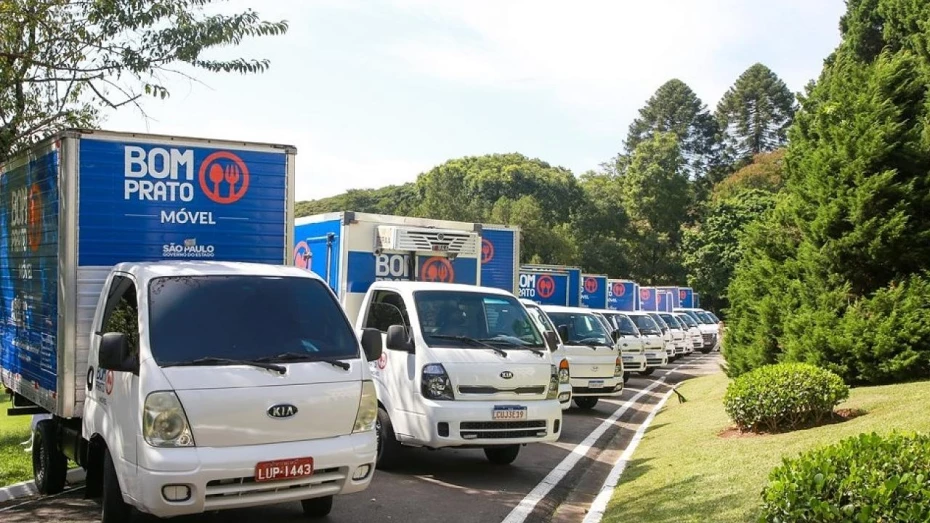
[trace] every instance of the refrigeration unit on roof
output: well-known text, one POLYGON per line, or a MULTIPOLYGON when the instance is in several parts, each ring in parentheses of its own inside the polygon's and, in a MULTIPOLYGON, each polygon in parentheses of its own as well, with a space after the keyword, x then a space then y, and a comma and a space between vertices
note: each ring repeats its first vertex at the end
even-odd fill
POLYGON ((474 256, 479 252, 480 239, 478 233, 458 230, 393 226, 377 226, 376 252, 389 251, 411 252, 438 255, 459 256, 457 255, 474 256))

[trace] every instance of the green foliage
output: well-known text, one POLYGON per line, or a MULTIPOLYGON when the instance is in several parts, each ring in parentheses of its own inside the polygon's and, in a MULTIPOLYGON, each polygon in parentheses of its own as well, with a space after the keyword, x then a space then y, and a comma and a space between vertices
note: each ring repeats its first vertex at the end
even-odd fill
POLYGON ((807 90, 792 128, 786 159, 789 172, 783 194, 767 220, 745 236, 745 252, 727 292, 732 304, 724 350, 729 374, 736 375, 772 361, 804 361, 830 367, 850 383, 880 383, 926 377, 930 342, 926 334, 927 276, 930 254, 930 133, 926 124, 930 118, 930 59, 924 49, 930 27, 917 21, 926 19, 928 3, 905 0, 850 1, 843 21, 844 41, 827 62, 818 82, 807 90))
POLYGON ((207 51, 241 43, 245 38, 284 34, 288 27, 286 22, 265 22, 252 10, 230 15, 204 13, 213 0, 146 0, 77 2, 68 0, 10 0, 0 3, 0 163, 17 149, 35 142, 51 132, 69 126, 89 127, 95 125, 101 108, 116 108, 137 103, 144 94, 164 99, 169 93, 163 82, 164 75, 180 64, 211 72, 260 73, 269 67, 268 60, 215 59, 205 55, 207 51))
POLYGON ((745 191, 759 190, 771 193, 777 193, 782 189, 786 175, 785 168, 785 149, 781 148, 771 152, 757 154, 753 157, 752 162, 722 180, 714 186, 709 198, 712 203, 736 197, 745 191))
POLYGON ((801 363, 781 363, 760 367, 733 380, 728 387, 723 399, 724 407, 728 415, 741 430, 775 432, 795 429, 805 424, 820 422, 826 416, 831 414, 834 407, 849 397, 849 389, 836 374, 813 365, 801 363))
POLYGON ((716 114, 719 127, 723 133, 727 154, 736 160, 748 159, 753 155, 774 150, 785 145, 787 138, 787 130, 792 122, 795 110, 795 99, 787 86, 771 69, 757 62, 745 71, 724 95, 718 104, 716 114))
POLYGON ((521 230, 521 263, 553 263, 546 260, 559 260, 555 263, 570 264, 577 264, 577 252, 567 225, 563 223, 551 225, 547 222, 541 206, 533 197, 527 195, 515 200, 503 197, 496 202, 486 222, 497 224, 518 225, 521 230))
POLYGON ((411 215, 417 204, 417 197, 413 182, 408 184, 387 186, 376 189, 351 189, 344 193, 330 197, 316 200, 296 202, 295 212, 298 217, 331 212, 344 211, 350 211, 405 216, 411 215))
POLYGON ((760 521, 776 523, 787 522, 922 522, 930 520, 930 436, 923 434, 902 434, 896 432, 883 437, 873 431, 849 438, 836 444, 809 451, 795 458, 787 459, 770 473, 768 486, 762 492, 763 505, 760 521))

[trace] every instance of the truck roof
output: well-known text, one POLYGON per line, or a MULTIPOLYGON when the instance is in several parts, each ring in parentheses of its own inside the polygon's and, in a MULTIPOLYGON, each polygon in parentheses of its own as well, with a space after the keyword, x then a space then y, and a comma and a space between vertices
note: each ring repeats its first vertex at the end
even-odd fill
POLYGON ((177 276, 245 275, 254 276, 300 277, 322 280, 318 275, 307 270, 290 266, 243 262, 203 261, 158 261, 156 262, 124 262, 116 265, 115 270, 131 274, 140 280, 145 281, 158 277, 177 276))
POLYGON ((425 291, 449 291, 468 292, 490 294, 494 294, 513 297, 513 294, 501 289, 495 288, 464 284, 433 282, 405 281, 392 280, 386 280, 373 282, 370 288, 385 288, 401 290, 408 292, 425 291))
POLYGON ((582 307, 576 307, 553 305, 541 305, 542 309, 547 312, 566 313, 579 313, 592 314, 598 312, 593 309, 582 307))

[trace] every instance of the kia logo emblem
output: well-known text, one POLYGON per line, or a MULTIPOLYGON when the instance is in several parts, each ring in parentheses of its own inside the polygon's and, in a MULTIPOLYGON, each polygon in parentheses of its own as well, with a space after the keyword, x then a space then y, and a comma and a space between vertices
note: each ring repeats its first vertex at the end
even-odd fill
POLYGON ((289 418, 295 415, 298 410, 296 406, 289 404, 279 404, 271 406, 267 410, 268 417, 279 419, 289 418))
POLYGON ((504 371, 500 373, 500 377, 504 379, 510 379, 513 377, 513 373, 510 371, 504 371))
POLYGON ((591 367, 592 371, 596 371, 600 368, 597 366, 593 366, 591 367))

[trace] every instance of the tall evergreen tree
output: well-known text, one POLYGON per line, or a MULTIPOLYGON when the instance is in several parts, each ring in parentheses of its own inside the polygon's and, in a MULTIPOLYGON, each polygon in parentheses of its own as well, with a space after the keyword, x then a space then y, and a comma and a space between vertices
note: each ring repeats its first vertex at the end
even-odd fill
POLYGON ((739 76, 735 83, 724 95, 718 104, 716 112, 717 121, 723 135, 726 154, 735 163, 746 161, 756 154, 773 151, 787 143, 787 130, 792 123, 795 111, 795 99, 785 83, 772 71, 762 63, 756 63, 739 76))
POLYGON ((639 111, 639 117, 632 122, 624 146, 627 155, 632 154, 641 143, 651 139, 655 134, 668 132, 674 135, 681 149, 687 171, 691 177, 701 178, 714 164, 717 127, 714 119, 705 106, 691 88, 679 79, 672 79, 659 87, 655 93, 639 111))

